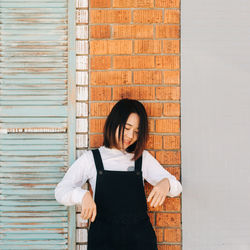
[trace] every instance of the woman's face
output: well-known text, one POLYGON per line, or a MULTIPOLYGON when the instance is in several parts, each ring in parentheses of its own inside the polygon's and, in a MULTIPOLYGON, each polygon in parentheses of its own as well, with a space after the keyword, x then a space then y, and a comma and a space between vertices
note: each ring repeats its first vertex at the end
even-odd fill
POLYGON ((119 147, 119 149, 124 149, 124 150, 134 143, 137 139, 138 137, 139 127, 139 123, 140 119, 137 113, 131 113, 129 116, 125 125, 124 132, 124 142, 122 145, 122 140, 120 140, 118 139, 119 133, 119 127, 117 127, 115 137, 116 135, 116 140, 119 147))

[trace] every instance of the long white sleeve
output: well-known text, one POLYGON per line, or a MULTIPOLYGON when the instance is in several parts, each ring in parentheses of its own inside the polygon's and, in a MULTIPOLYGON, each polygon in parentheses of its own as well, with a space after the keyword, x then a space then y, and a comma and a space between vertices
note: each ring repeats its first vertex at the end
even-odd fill
POLYGON ((149 152, 145 150, 143 153, 143 173, 144 177, 150 184, 154 186, 155 185, 160 181, 165 178, 169 178, 168 179, 170 183, 170 190, 167 196, 174 197, 179 195, 182 191, 182 187, 181 183, 177 180, 175 176, 171 174, 165 169, 161 166, 161 165, 149 152))
POLYGON ((89 174, 91 167, 91 163, 89 160, 89 151, 86 151, 72 164, 66 173, 63 178, 57 185, 55 189, 55 197, 58 202, 63 205, 68 206, 79 204, 81 204, 82 199, 85 194, 89 190, 84 190, 80 187, 89 179, 89 174))

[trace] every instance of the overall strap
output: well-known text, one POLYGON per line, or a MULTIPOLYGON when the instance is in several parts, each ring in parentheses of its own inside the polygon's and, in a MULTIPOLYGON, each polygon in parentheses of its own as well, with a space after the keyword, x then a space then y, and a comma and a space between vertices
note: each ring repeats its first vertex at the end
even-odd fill
POLYGON ((140 156, 135 162, 135 171, 141 171, 142 167, 142 156, 140 156))
POLYGON ((100 154, 99 149, 94 149, 96 150, 92 150, 92 151, 94 158, 95 163, 97 171, 103 171, 104 169, 102 159, 100 154))

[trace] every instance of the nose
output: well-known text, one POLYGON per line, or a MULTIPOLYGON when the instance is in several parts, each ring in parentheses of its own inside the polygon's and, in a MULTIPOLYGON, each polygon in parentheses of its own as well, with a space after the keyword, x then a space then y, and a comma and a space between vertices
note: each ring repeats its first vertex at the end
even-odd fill
POLYGON ((131 139, 133 138, 133 131, 132 130, 128 130, 127 132, 127 136, 131 139))

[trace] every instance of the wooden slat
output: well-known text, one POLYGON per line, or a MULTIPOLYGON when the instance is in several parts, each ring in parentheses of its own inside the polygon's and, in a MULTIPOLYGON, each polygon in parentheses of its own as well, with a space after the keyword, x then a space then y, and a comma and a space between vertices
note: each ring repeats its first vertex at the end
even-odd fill
MULTIPOLYGON (((46 218, 50 216, 53 217, 57 217, 61 218, 63 217, 67 218, 68 212, 69 211, 53 211, 47 212, 43 211, 35 212, 12 212, 6 211, 8 212, 3 211, 2 213, 1 211, 2 218, 13 218, 18 217, 16 218, 25 217, 29 218, 31 217, 38 220, 39 222, 39 218, 46 218)), ((47 203, 47 200, 46 201, 47 203)))
POLYGON ((37 116, 41 117, 42 116, 64 116, 64 118, 67 114, 67 110, 65 106, 64 107, 50 106, 34 106, 31 108, 30 106, 16 107, 10 107, 6 106, 8 107, 0 107, 0 110, 1 116, 33 116, 33 117, 37 116))
POLYGON ((1 222, 4 223, 39 223, 53 223, 68 222, 67 217, 37 217, 39 216, 27 217, 28 216, 24 217, 20 216, 16 217, 11 217, 5 216, 7 217, 1 218, 1 222))
POLYGON ((59 8, 63 8, 67 7, 67 4, 64 2, 47 2, 43 3, 41 0, 41 2, 33 1, 27 2, 23 1, 22 3, 16 2, 1 2, 1 4, 0 6, 3 8, 38 8, 45 8, 43 7, 50 8, 54 8, 58 9, 59 8))
MULTIPOLYGON (((2 8, 1 11, 4 15, 5 13, 7 17, 9 13, 16 13, 20 15, 22 14, 26 14, 26 15, 31 13, 32 14, 39 14, 41 13, 41 9, 39 8, 2 8)), ((65 13, 67 12, 67 8, 44 8, 42 9, 43 13, 65 13)), ((3 14, 3 18, 5 17, 3 14)))
MULTIPOLYGON (((0 246, 4 247, 1 249, 16 250, 22 249, 25 250, 30 250, 28 249, 37 250, 41 250, 41 244, 38 243, 38 245, 33 244, 29 243, 32 241, 21 241, 21 243, 16 245, 12 244, 14 245, 5 244, 1 245, 0 246)), ((58 249, 62 250, 64 249, 68 249, 66 245, 56 245, 55 243, 52 245, 42 245, 42 249, 45 250, 54 249, 58 249)), ((10 241, 8 240, 7 240, 8 242, 10 241)), ((47 243, 47 240, 46 241, 47 243)))
POLYGON ((68 227, 68 223, 48 223, 50 222, 42 223, 36 223, 38 222, 32 223, 18 223, 14 222, 16 223, 0 223, 0 228, 17 228, 22 229, 45 228, 43 227, 50 228, 65 228, 66 231, 68 227))

